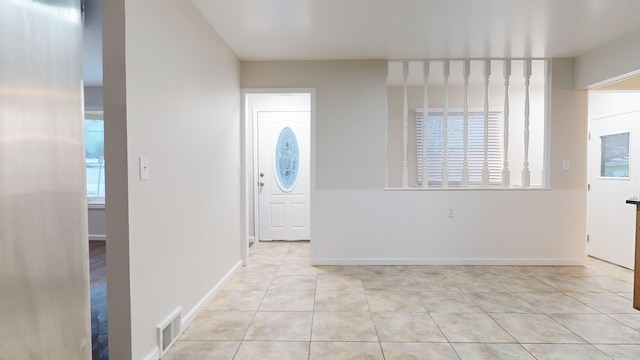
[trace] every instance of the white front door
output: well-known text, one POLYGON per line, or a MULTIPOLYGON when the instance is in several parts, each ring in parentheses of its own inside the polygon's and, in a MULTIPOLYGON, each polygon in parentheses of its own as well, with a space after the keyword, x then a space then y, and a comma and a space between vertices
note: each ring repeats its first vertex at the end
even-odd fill
POLYGON ((258 111, 257 115, 258 143, 258 172, 256 183, 258 187, 259 227, 259 240, 310 240, 309 224, 310 220, 309 198, 310 186, 310 111, 258 111))
POLYGON ((636 112, 589 120, 588 159, 588 232, 589 236, 588 251, 589 255, 629 268, 634 268, 635 217, 636 213, 635 206, 626 204, 625 200, 639 195, 640 189, 639 173, 640 149, 640 114, 636 112))

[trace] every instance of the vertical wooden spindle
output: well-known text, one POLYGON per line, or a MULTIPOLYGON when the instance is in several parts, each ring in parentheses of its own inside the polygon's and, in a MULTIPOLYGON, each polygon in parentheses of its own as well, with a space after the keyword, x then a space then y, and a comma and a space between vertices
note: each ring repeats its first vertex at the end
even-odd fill
POLYGON ((529 137, 530 129, 529 131, 530 117, 530 102, 529 98, 530 86, 530 80, 532 72, 532 63, 531 59, 526 59, 524 63, 525 91, 524 125, 524 167, 522 173, 522 188, 529 188, 530 186, 529 152, 529 137))
POLYGON ((464 105, 463 134, 463 146, 464 150, 463 157, 462 182, 462 187, 468 187, 469 179, 468 154, 468 128, 469 112, 468 95, 468 91, 470 72, 470 60, 466 59, 468 60, 464 60, 463 79, 464 77, 464 105))
POLYGON ((504 121, 503 138, 504 142, 503 145, 504 155, 503 160, 502 183, 503 188, 510 188, 510 174, 508 158, 509 142, 509 87, 511 72, 511 60, 507 59, 504 62, 504 89, 505 93, 504 104, 504 121))
POLYGON ((408 61, 404 61, 403 64, 403 157, 403 161, 402 184, 403 188, 408 188, 408 164, 407 160, 408 154, 408 72, 409 74, 408 65, 408 61))
POLYGON ((428 115, 429 111, 428 98, 428 80, 430 67, 429 60, 424 60, 423 84, 424 88, 423 95, 423 130, 422 128, 423 134, 423 159, 422 166, 423 164, 422 173, 422 187, 426 189, 429 185, 428 165, 427 160, 427 143, 428 135, 427 131, 428 127, 428 115))
POLYGON ((443 116, 443 153, 442 176, 442 187, 448 187, 448 120, 448 98, 449 84, 450 68, 450 64, 449 60, 444 60, 444 69, 443 73, 444 77, 444 93, 443 116))
POLYGON ((484 157, 482 175, 482 185, 485 187, 489 186, 490 174, 489 170, 488 153, 489 122, 489 80, 491 73, 491 60, 487 58, 484 62, 484 85, 485 89, 484 108, 484 157))
POLYGON ((542 187, 550 187, 550 172, 549 168, 550 164, 550 153, 548 144, 550 140, 550 128, 549 124, 550 118, 550 106, 552 87, 552 60, 548 59, 544 60, 545 72, 544 85, 545 83, 544 97, 545 101, 544 110, 545 108, 544 117, 544 138, 543 142, 544 146, 543 165, 542 187))

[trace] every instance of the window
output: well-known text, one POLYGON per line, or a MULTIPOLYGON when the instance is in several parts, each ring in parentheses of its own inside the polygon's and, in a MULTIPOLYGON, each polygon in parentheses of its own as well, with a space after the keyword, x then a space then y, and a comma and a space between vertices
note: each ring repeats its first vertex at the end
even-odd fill
POLYGON ((601 177, 629 178, 629 132, 626 133, 622 133, 604 136, 601 137, 601 177))
MULTIPOLYGON (((448 186, 462 186, 462 177, 464 157, 464 112, 448 112, 447 121, 447 150, 448 186)), ((440 112, 429 112, 427 124, 427 136, 426 143, 428 176, 429 186, 442 186, 442 171, 444 159, 444 114, 440 112)), ((482 185, 483 180, 482 176, 484 163, 484 127, 485 121, 483 112, 468 112, 468 131, 467 160, 469 176, 469 185, 482 185)), ((488 141, 487 156, 489 168, 489 179, 490 185, 500 185, 502 178, 502 137, 500 125, 501 112, 489 112, 488 123, 488 141)), ((424 181, 422 172, 423 164, 423 112, 419 109, 416 113, 416 132, 417 168, 418 186, 424 181)))
POLYGON ((105 193, 105 173, 104 150, 104 123, 102 111, 87 111, 85 114, 85 146, 86 168, 87 195, 89 203, 104 203, 105 193))

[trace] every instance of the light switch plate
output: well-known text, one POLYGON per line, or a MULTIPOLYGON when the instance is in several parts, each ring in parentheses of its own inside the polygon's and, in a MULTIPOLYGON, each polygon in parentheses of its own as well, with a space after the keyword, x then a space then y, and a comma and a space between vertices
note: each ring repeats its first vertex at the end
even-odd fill
POLYGON ((570 170, 570 160, 568 159, 563 159, 562 162, 562 169, 563 171, 567 171, 570 170))

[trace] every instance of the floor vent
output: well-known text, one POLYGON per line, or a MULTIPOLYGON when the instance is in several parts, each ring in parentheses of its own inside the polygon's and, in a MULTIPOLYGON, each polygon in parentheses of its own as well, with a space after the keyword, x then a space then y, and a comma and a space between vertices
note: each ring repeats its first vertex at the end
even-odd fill
POLYGON ((160 352, 161 358, 166 353, 176 340, 180 334, 181 328, 181 308, 178 308, 163 321, 158 327, 158 341, 160 352))

